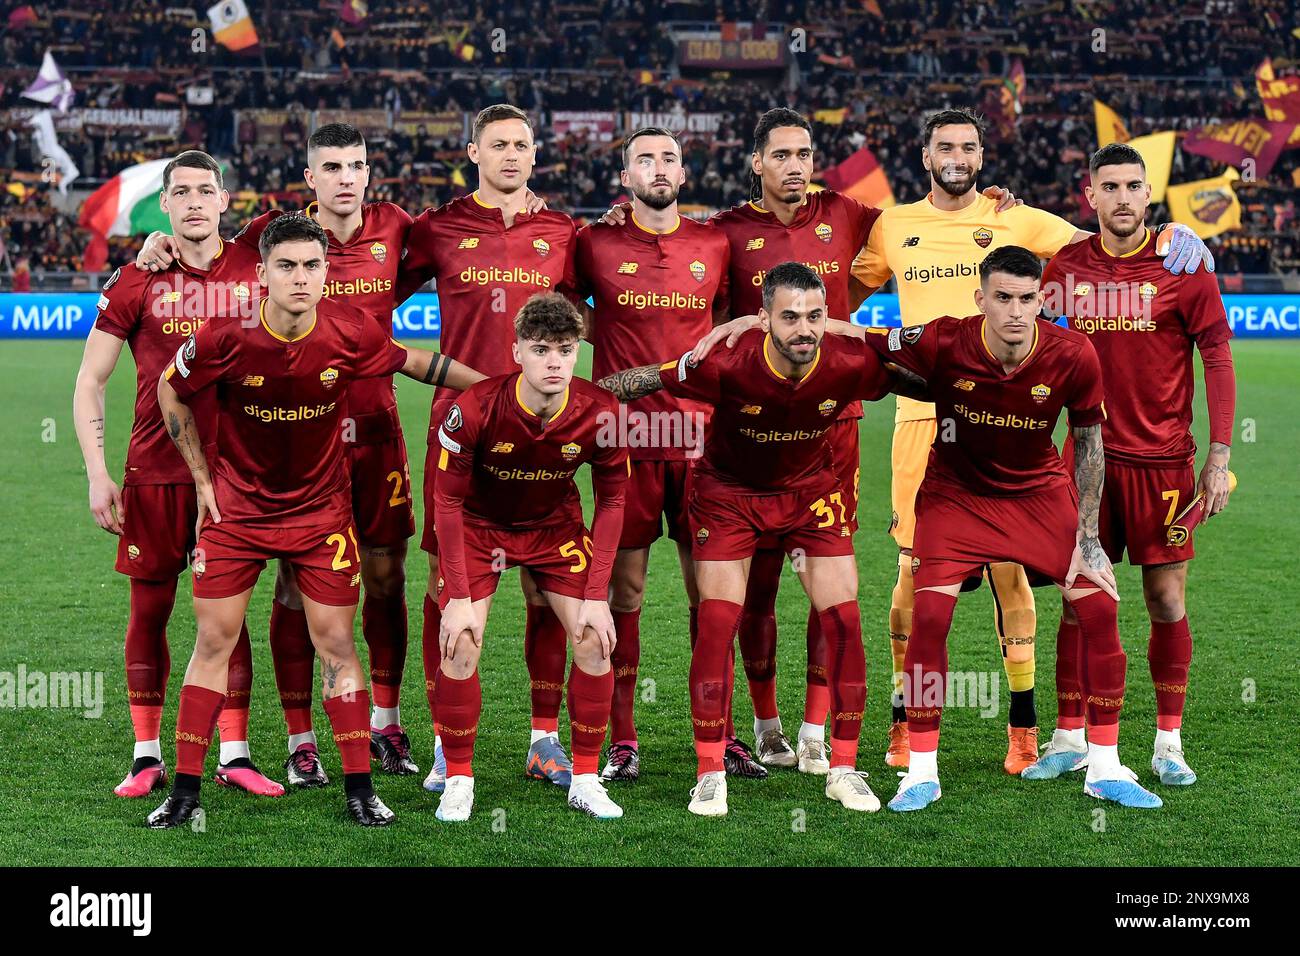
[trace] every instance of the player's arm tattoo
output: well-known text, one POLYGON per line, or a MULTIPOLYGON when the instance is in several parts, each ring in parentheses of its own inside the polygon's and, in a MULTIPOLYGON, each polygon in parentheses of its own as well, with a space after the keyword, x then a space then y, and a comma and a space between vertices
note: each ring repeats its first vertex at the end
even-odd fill
POLYGON ((608 375, 597 381, 598 386, 612 392, 624 403, 657 392, 663 387, 659 365, 655 364, 625 370, 608 375))
POLYGON ((1107 565, 1107 559, 1099 541, 1099 509, 1104 478, 1105 464, 1100 424, 1071 429, 1075 456, 1075 469, 1074 478, 1079 497, 1079 546, 1085 562, 1090 568, 1101 568, 1107 565))
POLYGON ((182 456, 197 481, 208 477, 208 468, 201 439, 198 433, 193 414, 189 407, 178 400, 173 392, 170 397, 170 401, 165 401, 160 393, 160 399, 165 414, 168 434, 182 456))
POLYGON ((912 371, 893 364, 886 364, 886 370, 890 378, 890 392, 920 401, 928 402, 933 400, 926 380, 912 371))
POLYGON ((105 433, 105 421, 103 417, 90 419, 90 423, 94 430, 98 448, 104 449, 105 433))
POLYGON ((1231 447, 1221 442, 1212 441, 1209 447, 1207 465, 1211 470, 1226 480, 1231 452, 1231 447))

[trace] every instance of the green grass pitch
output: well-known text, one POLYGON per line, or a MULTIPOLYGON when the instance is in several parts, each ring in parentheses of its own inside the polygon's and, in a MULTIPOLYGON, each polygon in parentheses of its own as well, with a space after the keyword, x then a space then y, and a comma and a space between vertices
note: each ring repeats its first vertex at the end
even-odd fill
MULTIPOLYGON (((522 657, 522 604, 514 572, 506 576, 489 625, 483 663, 484 709, 478 744, 475 815, 467 825, 438 824, 419 777, 376 777, 377 791, 400 817, 391 829, 367 832, 344 818, 337 750, 321 736, 331 787, 272 801, 205 785, 206 830, 154 833, 141 826, 157 799, 120 800, 110 792, 130 764, 132 737, 124 693, 122 647, 129 586, 113 569, 114 543, 88 516, 84 472, 71 419, 71 394, 81 343, 5 342, 0 353, 7 408, 0 420, 4 467, 0 671, 102 671, 105 703, 99 720, 68 709, 0 709, 0 858, 16 864, 158 865, 772 864, 1259 865, 1300 863, 1296 792, 1297 621, 1293 578, 1300 519, 1296 491, 1300 430, 1300 343, 1237 342, 1238 421, 1232 466, 1242 482, 1225 514, 1200 531, 1190 577, 1189 612, 1196 646, 1184 742, 1201 782, 1188 790, 1155 786, 1167 802, 1160 812, 1128 811, 1087 799, 1078 779, 1031 784, 1004 775, 1006 694, 986 590, 962 597, 951 638, 951 667, 997 675, 1002 707, 992 719, 969 707, 946 711, 942 747, 943 801, 921 814, 854 814, 825 799, 818 779, 778 770, 766 781, 732 781, 729 817, 699 820, 685 811, 694 768, 688 709, 686 607, 671 544, 654 548, 643 618, 641 679, 653 681, 653 701, 638 706, 644 765, 640 782, 613 791, 627 812, 621 821, 597 822, 567 810, 561 790, 522 776, 528 737, 528 693, 522 657)), ((888 711, 887 608, 896 559, 887 535, 890 403, 869 407, 863 426, 859 562, 870 693, 859 766, 885 801, 895 792, 895 776, 882 764, 888 711)), ((1145 662, 1147 627, 1136 568, 1120 569, 1122 633, 1130 664, 1121 753, 1149 786, 1155 703, 1145 662)), ((263 769, 283 779, 284 729, 265 638, 271 590, 269 571, 258 585, 248 617, 255 638, 252 750, 263 769)), ((788 569, 780 596, 779 702, 791 733, 801 720, 806 602, 788 569)), ((420 609, 427 568, 414 543, 408 565, 411 642, 402 705, 417 760, 426 770, 433 751, 419 658, 420 609)), ((1054 636, 1060 603, 1051 590, 1039 591, 1038 706, 1044 740, 1054 722, 1054 636)), ((135 378, 126 352, 108 394, 109 468, 120 475, 129 429, 135 378)), ((168 738, 195 629, 186 578, 170 628, 173 668, 163 726, 168 738)), ((422 473, 429 402, 425 387, 402 379, 399 399, 415 477, 422 473)), ((737 722, 748 739, 751 714, 742 678, 737 686, 737 722)), ((1203 399, 1197 395, 1198 433, 1204 441, 1203 399)), ((328 726, 317 702, 317 732, 328 726)))

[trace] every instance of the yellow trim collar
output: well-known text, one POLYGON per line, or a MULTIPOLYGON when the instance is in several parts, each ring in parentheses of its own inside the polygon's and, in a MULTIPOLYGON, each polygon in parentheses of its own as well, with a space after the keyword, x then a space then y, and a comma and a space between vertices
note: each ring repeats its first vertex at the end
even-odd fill
POLYGON ((791 383, 798 387, 808 380, 820 363, 822 352, 819 346, 813 361, 804 376, 797 380, 793 380, 779 372, 774 366, 769 355, 768 348, 771 341, 771 332, 765 334, 762 349, 762 353, 765 365, 772 375, 782 382, 791 383))
POLYGON ((674 234, 680 227, 681 221, 681 217, 679 214, 674 225, 669 230, 660 231, 652 229, 646 226, 637 219, 633 212, 630 217, 633 225, 648 234, 657 236, 674 234))
POLYGON ((1141 244, 1130 252, 1122 254, 1117 254, 1112 252, 1107 248, 1103 238, 1099 235, 1099 240, 1102 250, 1108 255, 1114 258, 1122 259, 1134 256, 1141 252, 1151 240, 1152 236, 1151 229, 1144 227, 1146 234, 1141 244))
MULTIPOLYGON (((516 378, 516 382, 514 390, 515 397, 517 402, 522 409, 531 416, 539 418, 539 414, 533 410, 524 402, 520 393, 520 387, 523 377, 521 372, 516 378)), ((562 400, 558 409, 547 419, 546 424, 554 422, 563 412, 567 406, 570 394, 570 388, 566 387, 562 400)))
MULTIPOLYGON (((1033 326, 1034 332, 1034 339, 1031 349, 1016 367, 1017 369, 1025 364, 1032 356, 1036 351, 1039 341, 1039 329, 1036 319, 1033 326)), ((981 327, 981 342, 987 354, 996 362, 1001 366, 1001 360, 994 355, 987 344, 986 332, 987 326, 987 316, 982 320, 981 327)))
POLYGON ((263 327, 271 336, 279 341, 292 344, 300 341, 307 337, 314 329, 317 323, 318 314, 314 313, 311 326, 295 338, 290 339, 274 331, 268 324, 265 318, 265 311, 267 303, 267 299, 262 299, 260 304, 259 313, 260 322, 263 327))

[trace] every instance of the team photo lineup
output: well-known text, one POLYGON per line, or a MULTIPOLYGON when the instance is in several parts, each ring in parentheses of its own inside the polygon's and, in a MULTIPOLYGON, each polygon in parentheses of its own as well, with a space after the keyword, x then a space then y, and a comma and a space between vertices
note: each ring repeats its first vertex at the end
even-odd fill
MULTIPOLYGON (((79 165, 60 144, 63 116, 94 77, 54 65, 39 4, 9 13, 9 53, 34 58, 5 99, 35 112, 32 153, 60 178, 14 181, 4 211, 81 174, 103 182, 74 213, 90 242, 70 287, 92 303, 61 365, 14 350, 6 372, 39 388, 57 424, 61 526, 34 509, 25 527, 86 562, 71 608, 94 606, 95 654, 61 666, 102 675, 104 719, 57 731, 94 756, 48 784, 83 803, 67 820, 111 862, 223 863, 238 845, 283 866, 306 833, 347 848, 345 864, 423 863, 430 844, 464 845, 462 864, 843 865, 882 837, 880 865, 910 866, 909 846, 955 838, 924 864, 1163 865, 1295 862, 1290 825, 1270 855, 1263 816, 1242 815, 1260 834, 1221 856, 1209 809, 1247 804, 1251 781, 1292 772, 1244 743, 1285 709, 1222 716, 1228 707, 1287 707, 1295 669, 1285 606, 1253 603, 1288 580, 1285 562, 1238 590, 1261 534, 1289 535, 1294 496, 1274 490, 1294 468, 1294 445, 1259 459, 1254 428, 1295 408, 1295 356, 1288 343, 1243 343, 1239 300, 1296 301, 1295 214, 1264 170, 1256 193, 1190 183, 1196 129, 1133 136, 1087 82, 1042 178, 1015 176, 1044 141, 1025 90, 1091 71, 1035 63, 1033 29, 979 63, 1000 78, 897 91, 893 73, 879 79, 880 96, 908 101, 847 148, 825 141, 857 115, 843 100, 815 108, 786 75, 706 129, 678 109, 629 110, 610 129, 542 104, 542 79, 515 80, 487 22, 452 3, 437 45, 390 67, 456 83, 461 115, 434 164, 404 184, 369 113, 402 110, 373 83, 386 4, 348 1, 312 22, 327 52, 301 71, 275 146, 298 185, 252 193, 242 120, 79 165), (341 60, 348 107, 302 109, 303 90, 341 60), (577 180, 597 173, 547 151, 577 138, 609 180, 608 195, 577 180), (1264 502, 1237 521, 1237 470, 1264 502), (497 69, 500 79, 461 96, 468 69, 497 69), (1183 859, 1161 853, 1184 830, 1203 834, 1183 859), (819 842, 765 859, 805 827, 819 842), (1070 205, 1035 203, 1052 176, 1070 205), (411 330, 436 296, 436 335, 411 330), (1273 260, 1258 270, 1245 260, 1271 240, 1273 260), (241 843, 196 851, 214 830, 241 843), (493 854, 493 834, 530 843, 493 854), (1255 658, 1256 638, 1281 656, 1255 658)), ((762 12, 674 4, 640 44, 640 84, 689 101, 746 74, 745 56, 774 31, 762 12), (681 21, 701 15, 723 51, 711 74, 691 71, 681 21)), ((1299 168, 1300 58, 1254 64, 1226 51, 1214 77, 1243 84, 1275 145, 1206 133, 1248 157, 1223 177, 1256 185, 1257 157, 1299 168)), ((12 215, 1 234, 15 317, 64 271, 53 254, 32 272, 39 234, 12 215)), ((225 56, 266 46, 285 15, 233 0, 196 14, 225 56)), ((583 35, 587 19, 546 3, 526 68, 547 57, 535 45, 583 35)), ((820 74, 862 68, 847 27, 808 59, 820 74)), ((793 9, 819 23, 806 4, 774 3, 777 45, 801 43, 793 9)), ((862 2, 845 24, 895 23, 898 4, 862 2)), ((1292 51, 1300 26, 1253 0, 1292 51)), ((608 18, 630 19, 626 4, 591 3, 608 18)), ((211 88, 253 80, 209 72, 211 88)))

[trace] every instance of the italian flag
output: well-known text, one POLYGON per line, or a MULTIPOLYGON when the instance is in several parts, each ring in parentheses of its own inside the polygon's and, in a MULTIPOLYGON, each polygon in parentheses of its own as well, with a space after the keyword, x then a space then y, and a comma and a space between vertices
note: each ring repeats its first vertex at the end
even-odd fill
POLYGON ((162 190, 163 170, 171 159, 165 158, 128 167, 103 185, 84 201, 78 224, 92 233, 93 237, 83 256, 83 271, 101 271, 107 260, 107 237, 146 234, 155 230, 170 232, 168 216, 159 207, 159 196, 162 190))

